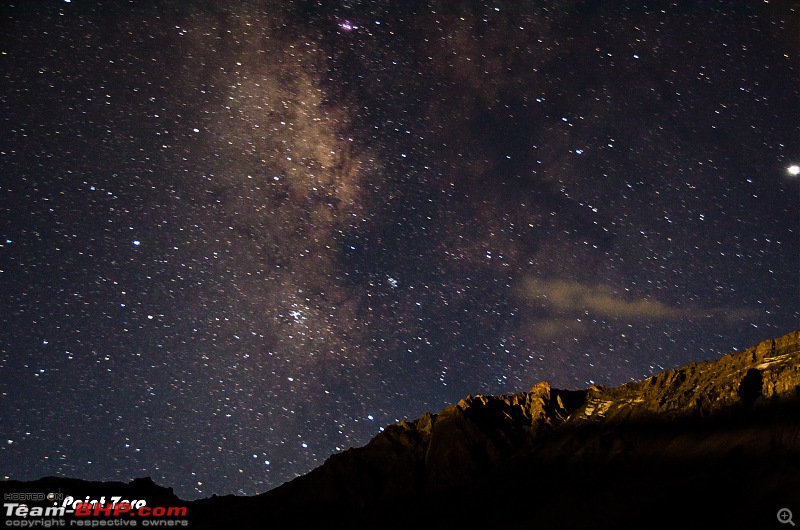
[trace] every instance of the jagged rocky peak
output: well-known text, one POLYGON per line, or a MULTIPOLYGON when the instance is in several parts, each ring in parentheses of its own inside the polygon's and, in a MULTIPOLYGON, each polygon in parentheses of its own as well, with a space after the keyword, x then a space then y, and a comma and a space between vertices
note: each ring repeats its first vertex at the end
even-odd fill
POLYGON ((555 389, 545 382, 537 384, 528 392, 499 396, 469 396, 435 414, 425 414, 419 419, 390 426, 363 448, 332 457, 328 462, 339 468, 359 469, 379 482, 376 492, 432 491, 450 488, 473 481, 517 455, 548 454, 562 458, 568 453, 598 455, 603 449, 588 433, 620 428, 632 430, 647 422, 659 424, 729 414, 800 396, 800 331, 777 339, 765 341, 745 351, 728 355, 714 362, 693 363, 678 369, 667 371, 642 381, 611 388, 596 386, 577 391, 555 389), (585 431, 594 424, 599 431, 585 431), (550 442, 539 441, 545 436, 550 442))
POLYGON ((797 412, 800 401, 800 330, 712 362, 695 363, 615 388, 596 386, 576 391, 555 389, 543 381, 527 392, 502 396, 469 396, 435 414, 389 426, 364 447, 332 456, 321 468, 265 495, 265 501, 290 513, 313 499, 320 515, 336 509, 359 514, 362 528, 375 527, 376 520, 411 502, 443 528, 497 527, 496 512, 486 512, 481 506, 502 504, 508 511, 502 518, 553 527, 584 527, 598 523, 592 514, 614 514, 597 528, 639 527, 641 522, 630 506, 651 506, 652 511, 681 502, 687 496, 707 496, 711 504, 731 506, 726 521, 741 522, 757 509, 799 493, 800 486, 786 487, 784 473, 800 473, 797 412), (575 484, 587 484, 599 478, 604 483, 603 491, 575 489, 575 484), (648 488, 630 490, 630 481, 648 484, 648 488), (445 509, 438 501, 449 497, 455 504, 445 509), (570 510, 575 503, 586 507, 586 512, 570 510), (787 462, 798 464, 787 469, 787 462))
POLYGON ((470 396, 459 401, 456 407, 464 412, 466 416, 478 421, 495 419, 521 425, 526 425, 534 436, 544 429, 558 425, 568 417, 573 411, 585 401, 586 391, 569 391, 554 389, 546 382, 540 382, 529 391, 513 395, 489 396, 470 396))
POLYGON ((644 380, 608 389, 597 387, 589 390, 587 403, 577 411, 574 419, 615 420, 657 418, 662 421, 714 415, 800 397, 800 330, 776 339, 767 340, 747 350, 727 355, 716 361, 690 364, 680 368, 666 371, 644 380))
MULTIPOLYGON (((472 479, 487 469, 517 452, 532 445, 538 436, 557 427, 586 402, 587 391, 569 391, 554 389, 544 382, 536 385, 530 391, 512 395, 492 396, 469 396, 435 414, 426 413, 420 418, 411 422, 404 421, 388 427, 384 432, 379 434, 365 447, 364 451, 380 450, 389 451, 394 455, 412 459, 411 467, 419 471, 417 480, 436 488, 457 484, 464 480, 472 479)), ((361 459, 366 453, 358 449, 344 453, 351 458, 361 459)))
POLYGON ((585 390, 572 391, 555 389, 545 382, 538 383, 530 391, 512 395, 490 396, 469 396, 435 414, 426 414, 412 422, 402 422, 388 428, 370 443, 381 444, 384 438, 391 439, 404 445, 414 443, 430 444, 432 437, 445 437, 448 444, 457 443, 457 439, 487 440, 492 443, 491 454, 506 453, 503 449, 531 443, 540 435, 562 425, 592 421, 618 422, 629 420, 656 419, 660 421, 707 416, 750 407, 758 407, 777 400, 800 398, 800 330, 780 338, 767 340, 745 351, 727 355, 716 361, 690 364, 646 379, 612 388, 594 385, 585 390))

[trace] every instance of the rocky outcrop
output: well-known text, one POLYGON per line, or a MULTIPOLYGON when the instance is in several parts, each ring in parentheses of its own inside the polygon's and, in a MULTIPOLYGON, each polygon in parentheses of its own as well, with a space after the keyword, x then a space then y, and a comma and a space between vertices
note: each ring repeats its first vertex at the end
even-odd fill
POLYGON ((360 509, 389 498, 422 492, 433 493, 476 481, 516 454, 532 447, 540 436, 559 425, 585 401, 586 391, 577 392, 554 390, 546 383, 540 383, 529 392, 508 396, 470 396, 436 414, 426 414, 414 421, 391 425, 364 447, 332 456, 323 466, 265 496, 278 499, 282 510, 292 512, 303 504, 301 491, 314 491, 316 502, 328 505, 333 509, 350 506, 360 509))
POLYGON ((188 503, 193 528, 316 528, 328 526, 354 528, 662 528, 685 527, 726 528, 768 528, 777 524, 776 511, 783 507, 800 508, 800 330, 713 362, 695 363, 641 381, 612 388, 595 386, 579 391, 556 390, 541 382, 528 392, 507 396, 470 396, 438 413, 390 426, 363 447, 334 455, 313 472, 257 497, 218 497, 188 503))
MULTIPOLYGON (((335 455, 315 471, 262 496, 263 506, 272 506, 273 519, 290 525, 317 524, 311 505, 322 514, 347 519, 353 527, 389 526, 390 512, 406 509, 425 514, 430 528, 505 527, 510 520, 527 522, 527 529, 548 521, 556 528, 571 517, 576 527, 591 522, 580 514, 597 516, 596 527, 606 517, 609 527, 639 526, 629 502, 663 512, 664 502, 710 499, 719 504, 731 504, 735 522, 749 521, 748 513, 790 494, 800 493, 800 331, 711 362, 696 363, 637 382, 610 389, 598 385, 582 391, 563 391, 542 382, 527 392, 509 396, 470 396, 436 414, 390 426, 364 447, 335 455), (574 510, 583 503, 596 511, 574 510), (784 491, 778 486, 786 481, 793 486, 784 491)), ((757 520, 770 525, 775 514, 757 520)), ((717 523, 729 515, 716 513, 717 523)), ((661 516, 660 522, 675 521, 661 516)))
POLYGON ((669 370, 640 382, 632 383, 608 390, 595 388, 587 404, 574 419, 594 417, 603 421, 622 421, 656 416, 662 421, 668 420, 716 415, 754 406, 758 407, 800 397, 800 367, 798 363, 798 332, 777 339, 765 341, 747 351, 727 355, 716 362, 694 363, 675 370, 669 370))

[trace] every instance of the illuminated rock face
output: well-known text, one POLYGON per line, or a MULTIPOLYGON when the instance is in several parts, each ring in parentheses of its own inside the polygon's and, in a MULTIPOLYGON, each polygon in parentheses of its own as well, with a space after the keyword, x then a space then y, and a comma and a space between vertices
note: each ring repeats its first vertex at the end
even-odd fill
MULTIPOLYGON (((557 390, 542 382, 527 392, 509 396, 470 396, 436 414, 426 414, 414 421, 391 425, 364 447, 333 455, 321 467, 276 489, 255 497, 215 497, 187 503, 191 528, 399 528, 663 528, 692 527, 767 528, 775 524, 778 509, 796 507, 800 494, 800 335, 798 331, 711 362, 695 363, 613 389, 595 386, 579 391, 557 390)), ((129 485, 139 497, 158 496, 178 503, 171 492, 141 479, 129 485)), ((89 483, 55 478, 47 487, 77 490, 89 483)), ((105 484, 91 483, 94 492, 102 493, 105 484)))
MULTIPOLYGON (((427 414, 417 420, 390 426, 364 447, 335 455, 313 472, 262 496, 279 520, 290 521, 298 514, 337 514, 366 528, 389 519, 396 510, 425 514, 432 527, 515 527, 516 522, 547 527, 622 527, 640 524, 639 515, 655 527, 680 524, 690 501, 722 506, 715 516, 719 522, 772 524, 779 502, 792 496, 800 497, 800 331, 709 362, 695 363, 637 382, 611 388, 595 386, 579 391, 558 390, 543 382, 524 393, 508 396, 470 396, 436 414, 427 414)), ((700 518, 712 523, 712 512, 701 510, 700 518)))

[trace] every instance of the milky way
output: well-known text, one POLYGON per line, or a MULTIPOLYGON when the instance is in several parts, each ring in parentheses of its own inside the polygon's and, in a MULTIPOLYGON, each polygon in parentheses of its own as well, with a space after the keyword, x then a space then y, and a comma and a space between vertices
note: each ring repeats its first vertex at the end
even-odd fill
POLYGON ((2 321, 0 336, 0 470, 7 479, 31 479, 53 474, 100 480, 126 480, 147 474, 185 498, 262 492, 310 470, 332 453, 364 444, 385 424, 440 409, 468 394, 518 393, 543 380, 564 388, 619 384, 692 361, 711 359, 795 328, 799 319, 798 180, 790 169, 800 162, 798 71, 798 8, 787 2, 702 2, 662 4, 553 2, 295 2, 279 8, 266 3, 158 2, 73 2, 7 4, 1 10, 0 170, 3 198, 0 214, 2 321))

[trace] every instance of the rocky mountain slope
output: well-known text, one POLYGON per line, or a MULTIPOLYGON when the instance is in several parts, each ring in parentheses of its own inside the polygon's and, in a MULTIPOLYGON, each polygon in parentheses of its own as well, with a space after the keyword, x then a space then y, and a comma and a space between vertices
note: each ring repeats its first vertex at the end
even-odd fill
POLYGON ((470 396, 438 413, 390 426, 363 447, 331 456, 321 468, 257 497, 216 497, 188 503, 192 528, 409 528, 689 528, 778 528, 777 511, 786 506, 800 515, 800 330, 716 361, 693 364, 640 381, 613 388, 595 386, 579 391, 557 390, 542 382, 527 392, 509 396, 470 396))

